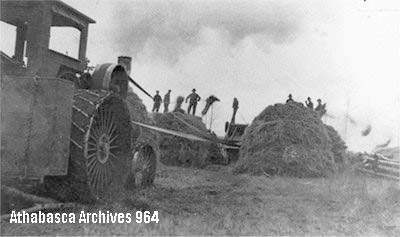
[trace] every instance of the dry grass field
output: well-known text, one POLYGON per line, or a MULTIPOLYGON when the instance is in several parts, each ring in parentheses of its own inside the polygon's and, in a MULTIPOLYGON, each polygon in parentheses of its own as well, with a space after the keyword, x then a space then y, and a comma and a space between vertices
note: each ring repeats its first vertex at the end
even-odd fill
MULTIPOLYGON (((129 224, 17 224, 1 223, 1 235, 148 235, 364 235, 400 236, 400 194, 399 183, 351 173, 325 179, 300 179, 277 177, 268 178, 263 176, 232 175, 229 167, 211 166, 204 170, 200 170, 169 167, 160 167, 154 187, 124 194, 114 204, 106 206, 84 207, 88 211, 108 210, 112 212, 133 212, 141 210, 159 211, 160 223, 142 224, 133 223, 129 224)), ((77 212, 81 210, 71 210, 77 212)))

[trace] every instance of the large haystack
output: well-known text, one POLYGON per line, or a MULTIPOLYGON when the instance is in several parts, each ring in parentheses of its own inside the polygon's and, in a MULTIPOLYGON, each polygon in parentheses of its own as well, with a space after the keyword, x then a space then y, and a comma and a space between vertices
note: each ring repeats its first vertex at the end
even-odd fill
MULTIPOLYGON (((161 152, 160 161, 167 165, 190 167, 202 167, 209 162, 210 150, 211 143, 200 141, 189 140, 189 139, 166 134, 160 134, 160 150, 161 152)), ((155 114, 154 118, 156 122, 157 126, 168 129, 198 136, 203 137, 208 133, 206 126, 202 123, 201 118, 190 115, 177 112, 172 113, 155 114)))
POLYGON ((268 107, 254 119, 251 125, 247 128, 243 138, 240 153, 240 157, 235 170, 238 172, 248 172, 252 174, 264 174, 262 173, 302 177, 315 177, 326 176, 336 172, 338 163, 344 162, 345 146, 336 131, 331 127, 325 126, 322 122, 317 113, 307 108, 303 104, 294 102, 286 104, 276 104, 268 107), (329 136, 332 135, 333 139, 329 136))
POLYGON ((333 154, 335 163, 340 169, 344 169, 347 164, 347 157, 346 153, 347 147, 345 143, 341 138, 337 131, 331 126, 327 125, 325 125, 325 127, 327 131, 331 141, 331 150, 333 154))

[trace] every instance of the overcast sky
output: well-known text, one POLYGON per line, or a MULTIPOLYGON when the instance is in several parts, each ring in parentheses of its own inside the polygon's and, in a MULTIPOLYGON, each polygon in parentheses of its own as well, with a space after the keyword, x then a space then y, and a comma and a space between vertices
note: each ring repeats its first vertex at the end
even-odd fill
MULTIPOLYGON (((233 98, 237 97, 239 101, 239 112, 237 122, 248 123, 268 105, 285 101, 290 92, 296 100, 304 102, 309 95, 314 102, 320 97, 327 105, 328 112, 331 116, 325 120, 338 130, 352 150, 369 151, 376 145, 392 139, 391 147, 399 144, 399 53, 399 1, 355 0, 311 1, 122 1, 81 1, 67 0, 66 3, 96 20, 96 24, 90 26, 87 56, 93 64, 116 61, 119 55, 133 56, 132 77, 152 94, 159 89, 163 96, 168 89, 172 89, 172 98, 181 95, 187 96, 194 87, 203 100, 213 94, 222 101, 215 103, 213 129, 222 136, 225 121, 231 120, 233 98), (367 137, 361 136, 361 131, 369 125, 373 126, 371 132, 367 137), (345 117, 347 110, 354 123, 347 123, 347 135, 345 117)), ((152 105, 151 100, 135 89, 150 110, 152 105)), ((205 101, 198 105, 198 115, 203 108, 205 101)), ((209 123, 210 114, 204 119, 209 123)))

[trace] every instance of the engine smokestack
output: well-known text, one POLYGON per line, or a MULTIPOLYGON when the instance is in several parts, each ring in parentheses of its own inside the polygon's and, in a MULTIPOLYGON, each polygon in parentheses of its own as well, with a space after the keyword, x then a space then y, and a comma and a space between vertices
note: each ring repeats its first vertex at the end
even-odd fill
POLYGON ((122 65, 124 68, 127 74, 130 76, 131 70, 131 66, 132 58, 128 56, 119 56, 118 59, 118 64, 122 65))

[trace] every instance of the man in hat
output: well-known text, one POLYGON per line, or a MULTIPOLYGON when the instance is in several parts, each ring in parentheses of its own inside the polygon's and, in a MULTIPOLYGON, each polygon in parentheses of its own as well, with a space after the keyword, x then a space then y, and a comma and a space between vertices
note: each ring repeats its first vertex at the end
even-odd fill
POLYGON ((189 99, 188 113, 189 115, 192 108, 193 109, 192 112, 193 115, 195 115, 197 105, 198 101, 200 101, 201 98, 200 97, 196 92, 195 94, 196 90, 197 89, 193 89, 191 94, 186 98, 186 104, 189 99))
POLYGON ((170 96, 171 90, 167 90, 169 91, 165 94, 163 101, 164 105, 164 113, 168 112, 170 110, 168 109, 170 102, 170 96))
POLYGON ((292 99, 292 95, 290 94, 289 94, 288 99, 287 98, 286 103, 293 102, 295 101, 292 99))
POLYGON ((313 104, 310 97, 309 96, 305 102, 306 106, 312 110, 314 109, 313 104))
POLYGON ((153 98, 154 103, 153 107, 152 112, 156 112, 158 113, 162 100, 161 95, 160 97, 159 92, 157 89, 156 94, 153 98))

